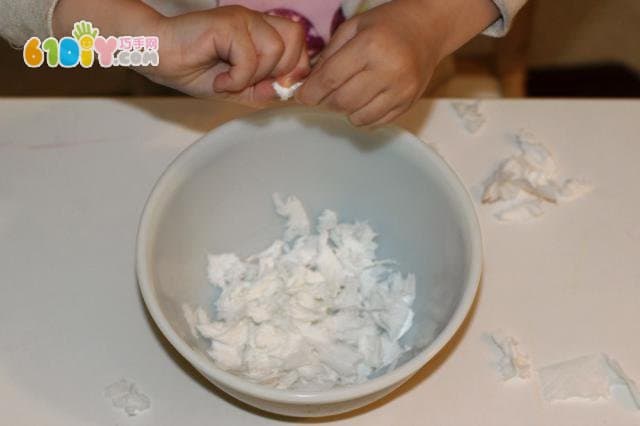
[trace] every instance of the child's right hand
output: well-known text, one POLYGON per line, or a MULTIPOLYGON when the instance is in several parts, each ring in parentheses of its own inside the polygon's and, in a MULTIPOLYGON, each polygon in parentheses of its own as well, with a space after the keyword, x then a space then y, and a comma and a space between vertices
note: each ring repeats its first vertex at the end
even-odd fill
POLYGON ((307 55, 303 30, 300 25, 283 18, 269 16, 241 7, 231 6, 159 19, 160 61, 159 67, 146 67, 138 70, 152 80, 197 97, 219 97, 253 105, 262 104, 274 98, 275 93, 271 85, 274 79, 297 81, 309 74, 309 60, 307 55))

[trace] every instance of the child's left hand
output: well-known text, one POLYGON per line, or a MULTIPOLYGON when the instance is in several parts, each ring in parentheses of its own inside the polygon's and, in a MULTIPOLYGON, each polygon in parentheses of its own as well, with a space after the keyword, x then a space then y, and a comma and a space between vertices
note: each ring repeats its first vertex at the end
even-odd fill
POLYGON ((346 114, 354 125, 379 125, 389 122, 407 110, 424 92, 436 66, 443 57, 451 53, 469 39, 483 29, 497 17, 497 10, 491 0, 394 0, 348 20, 340 26, 321 55, 320 60, 296 95, 297 100, 308 105, 323 105, 346 114))

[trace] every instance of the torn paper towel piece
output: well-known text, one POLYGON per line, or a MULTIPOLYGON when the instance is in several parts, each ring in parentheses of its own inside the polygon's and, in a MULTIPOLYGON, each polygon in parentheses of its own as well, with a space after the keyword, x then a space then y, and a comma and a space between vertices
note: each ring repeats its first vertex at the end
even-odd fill
POLYGON ((287 243, 298 237, 304 236, 309 234, 311 229, 310 221, 304 207, 298 198, 290 196, 285 199, 279 194, 275 193, 272 197, 277 214, 287 218, 286 231, 285 229, 284 239, 287 243))
POLYGON ((186 322, 193 333, 208 344, 207 353, 218 367, 256 383, 283 389, 323 390, 336 386, 365 382, 370 376, 393 368, 402 354, 411 349, 400 340, 412 326, 416 283, 414 274, 403 274, 395 268, 395 262, 377 259, 377 235, 366 222, 340 223, 337 214, 329 209, 321 213, 313 230, 303 204, 295 197, 283 197, 274 193, 273 198, 276 212, 286 220, 283 238, 276 240, 263 251, 243 259, 234 254, 208 255, 208 274, 209 282, 221 292, 212 302, 213 313, 210 318, 203 309, 183 306, 186 322))
POLYGON ((286 101, 293 97, 298 88, 302 86, 303 82, 297 82, 292 85, 288 87, 283 86, 276 81, 274 81, 272 85, 278 96, 282 101, 286 101))
POLYGON ((524 353, 520 348, 520 344, 517 340, 500 332, 496 332, 487 336, 491 344, 493 344, 500 353, 500 357, 497 362, 497 367, 504 381, 509 380, 517 376, 522 379, 528 379, 531 375, 531 362, 529 356, 524 353))
POLYGON ((548 401, 561 400, 572 398, 580 398, 594 400, 611 397, 611 388, 615 386, 622 386, 627 389, 636 407, 640 410, 640 393, 634 381, 627 376, 617 362, 604 354, 594 354, 580 357, 550 365, 539 369, 539 373, 543 397, 548 401))
POLYGON ((627 392, 636 408, 640 410, 640 390, 634 380, 627 375, 616 360, 607 356, 606 357, 607 361, 612 374, 610 376, 612 386, 621 386, 626 388, 627 392))
POLYGON ((209 323, 210 321, 209 317, 202 307, 197 307, 194 311, 188 304, 184 303, 182 306, 183 313, 191 334, 194 338, 199 338, 200 336, 196 328, 198 324, 209 323))
POLYGON ((527 222, 535 218, 542 216, 544 212, 541 203, 535 199, 531 201, 523 201, 520 203, 515 203, 507 208, 497 211, 494 215, 500 222, 527 222))
POLYGON ((150 408, 151 404, 150 398, 138 390, 135 383, 125 379, 121 379, 105 388, 105 396, 111 400, 114 407, 123 409, 126 414, 130 416, 135 416, 139 413, 144 411, 150 408))
POLYGON ((452 107, 462 123, 467 132, 474 135, 484 124, 486 120, 484 116, 480 111, 481 102, 478 100, 470 102, 466 101, 455 101, 450 103, 452 107))
POLYGON ((485 184, 482 203, 495 205, 494 215, 498 220, 508 222, 527 222, 544 214, 543 205, 572 200, 588 193, 591 189, 590 185, 575 179, 558 180, 557 165, 550 152, 542 145, 536 142, 530 133, 521 132, 516 135, 516 143, 520 152, 503 161, 485 184))

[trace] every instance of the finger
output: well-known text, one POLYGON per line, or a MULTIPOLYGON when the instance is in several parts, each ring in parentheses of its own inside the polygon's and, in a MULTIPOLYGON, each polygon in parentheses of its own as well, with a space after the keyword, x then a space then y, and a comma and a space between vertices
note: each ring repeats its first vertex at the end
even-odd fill
POLYGON ((367 61, 357 38, 349 41, 335 54, 327 59, 312 71, 305 83, 300 89, 297 94, 297 99, 301 102, 308 105, 317 105, 326 97, 366 67, 367 61))
POLYGON ((305 49, 302 55, 299 59, 298 65, 289 73, 276 79, 279 84, 284 87, 290 87, 294 84, 298 82, 302 81, 309 75, 310 69, 309 58, 305 49))
POLYGON ((375 73, 371 71, 365 70, 349 79, 346 83, 325 98, 321 103, 332 109, 340 111, 349 114, 359 110, 369 103, 385 89, 375 77, 375 73))
POLYGON ((273 101, 276 95, 275 91, 273 88, 272 84, 274 80, 270 78, 268 78, 262 81, 261 81, 254 86, 253 99, 254 104, 261 105, 265 105, 271 101, 273 101))
POLYGON ((320 54, 316 64, 318 66, 327 59, 332 56, 337 52, 348 42, 356 36, 357 32, 357 23, 355 20, 351 20, 344 23, 338 27, 338 28, 332 36, 329 42, 320 54))
POLYGON ((368 125, 371 127, 377 127, 382 126, 391 122, 408 110, 411 104, 405 104, 395 108, 390 111, 384 116, 380 119, 368 125))
POLYGON ((257 107, 263 107, 270 103, 275 98, 275 92, 272 86, 274 79, 267 78, 248 88, 239 94, 239 101, 246 105, 257 107))
POLYGON ((298 63, 291 72, 277 79, 283 86, 288 87, 297 82, 304 80, 309 74, 311 70, 309 57, 307 53, 306 49, 304 49, 299 59, 298 63))
POLYGON ((388 113, 399 106, 391 93, 387 90, 377 96, 369 103, 349 116, 349 119, 354 126, 366 126, 384 118, 388 113))
MULTIPOLYGON (((276 78, 292 73, 297 69, 297 74, 302 75, 301 79, 308 73, 309 67, 309 59, 307 53, 305 37, 305 33, 302 25, 281 17, 266 15, 265 20, 277 31, 284 43, 284 50, 280 58, 271 75, 276 78)), ((298 81, 296 80, 290 83, 298 81)))
POLYGON ((262 80, 273 73, 275 68, 280 61, 282 56, 285 51, 285 41, 274 27, 265 22, 262 22, 251 29, 251 38, 256 50, 258 61, 257 69, 252 79, 252 83, 258 82, 262 80))
POLYGON ((271 85, 273 81, 272 79, 265 79, 254 85, 250 86, 239 92, 227 92, 216 95, 217 99, 222 99, 233 102, 252 107, 263 107, 268 105, 272 100, 273 102, 274 92, 271 85))
POLYGON ((216 50, 221 53, 220 57, 231 65, 228 71, 219 74, 214 81, 214 90, 218 92, 226 91, 237 92, 242 90, 249 86, 257 70, 258 62, 255 48, 248 34, 240 31, 230 42, 229 46, 225 49, 223 45, 221 49, 216 45, 216 50))

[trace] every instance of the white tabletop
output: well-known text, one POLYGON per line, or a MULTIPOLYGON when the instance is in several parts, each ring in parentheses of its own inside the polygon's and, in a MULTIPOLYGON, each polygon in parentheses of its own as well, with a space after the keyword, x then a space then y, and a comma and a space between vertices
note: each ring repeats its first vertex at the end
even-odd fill
MULTIPOLYGON (((219 123, 249 111, 240 107, 187 99, 59 99, 1 99, 0 104, 0 411, 3 425, 262 425, 296 421, 259 414, 225 397, 197 374, 161 337, 146 314, 134 276, 134 244, 139 215, 154 182, 170 161, 196 138, 219 123), (152 400, 152 409, 130 419, 103 397, 104 387, 123 377, 133 380, 152 400)), ((556 154, 562 174, 589 179, 595 191, 575 202, 548 207, 543 217, 535 223, 506 225, 495 221, 488 206, 478 206, 486 253, 484 275, 476 306, 456 339, 415 377, 379 404, 328 421, 352 425, 567 425, 640 425, 640 412, 613 401, 547 403, 540 395, 538 381, 503 383, 491 363, 496 360, 482 336, 499 328, 519 339, 537 366, 586 354, 604 351, 619 361, 629 375, 640 382, 640 101, 518 101, 496 100, 482 103, 488 122, 475 137, 465 133, 447 101, 422 101, 399 123, 435 146, 474 192, 501 159, 514 151, 508 136, 522 127, 531 131, 556 154)))

